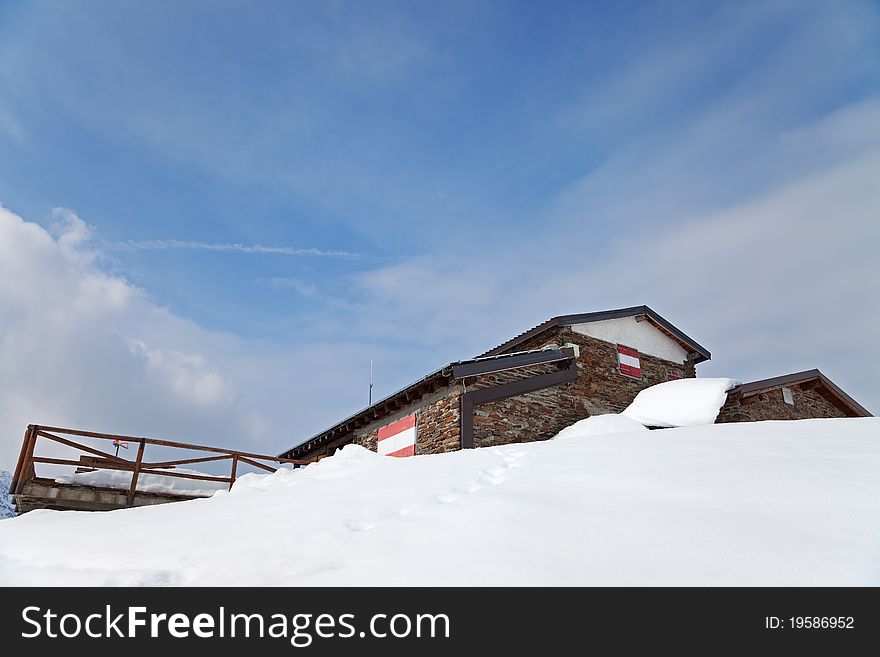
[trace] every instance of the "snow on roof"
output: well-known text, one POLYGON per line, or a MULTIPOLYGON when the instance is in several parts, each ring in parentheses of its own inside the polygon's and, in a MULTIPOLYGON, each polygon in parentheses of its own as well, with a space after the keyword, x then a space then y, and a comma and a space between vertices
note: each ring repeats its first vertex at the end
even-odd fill
POLYGON ((639 392, 633 401, 621 414, 646 426, 661 427, 676 427, 701 425, 714 423, 720 409, 726 400, 727 391, 740 384, 737 380, 726 378, 684 378, 651 386, 639 392))
POLYGON ((877 556, 880 551, 880 418, 846 418, 711 425, 591 436, 590 440, 554 440, 399 459, 382 457, 351 444, 333 456, 303 468, 266 475, 246 475, 228 492, 218 492, 211 498, 102 513, 39 510, 0 522, 0 581, 7 585, 601 585, 863 585, 880 586, 877 556))

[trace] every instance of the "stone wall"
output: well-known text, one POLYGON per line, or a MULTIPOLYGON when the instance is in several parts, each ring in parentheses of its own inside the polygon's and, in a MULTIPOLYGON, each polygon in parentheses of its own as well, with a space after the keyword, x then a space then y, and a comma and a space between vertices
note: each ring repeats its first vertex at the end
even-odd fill
POLYGON ((832 418, 847 417, 847 413, 829 400, 816 389, 804 389, 796 385, 789 388, 792 392, 794 405, 789 405, 784 402, 781 387, 771 389, 747 398, 745 405, 738 394, 731 395, 720 410, 716 423, 741 422, 769 420, 787 420, 817 418, 832 418))
POLYGON ((377 451, 378 429, 415 412, 417 413, 417 433, 416 454, 439 453, 460 449, 460 404, 461 389, 460 385, 450 385, 415 402, 395 412, 373 422, 354 432, 351 440, 344 441, 361 445, 373 451, 377 451))
MULTIPOLYGON (((641 378, 637 379, 619 373, 616 345, 578 333, 567 327, 561 327, 516 347, 516 351, 538 349, 548 345, 577 344, 581 350, 577 361, 578 375, 575 381, 499 401, 476 406, 474 412, 474 445, 478 447, 548 439, 570 424, 591 415, 622 411, 631 402, 639 391, 651 385, 667 381, 672 376, 679 378, 696 376, 693 363, 679 364, 644 354, 640 354, 641 378)), ((461 449, 460 424, 462 382, 457 382, 445 387, 393 413, 378 419, 338 441, 339 446, 352 442, 376 451, 378 429, 414 412, 418 413, 416 454, 440 453, 461 449)), ((558 369, 556 364, 544 364, 467 379, 467 390, 474 390, 540 375, 558 369)))
POLYGON ((570 424, 591 415, 623 411, 641 389, 669 380, 669 376, 693 378, 696 374, 693 363, 678 364, 640 353, 641 380, 619 374, 616 345, 577 333, 565 326, 522 345, 516 346, 517 350, 537 349, 549 344, 560 345, 571 343, 579 345, 578 376, 575 381, 501 401, 480 405, 475 408, 474 429, 474 442, 477 447, 548 439, 570 424))

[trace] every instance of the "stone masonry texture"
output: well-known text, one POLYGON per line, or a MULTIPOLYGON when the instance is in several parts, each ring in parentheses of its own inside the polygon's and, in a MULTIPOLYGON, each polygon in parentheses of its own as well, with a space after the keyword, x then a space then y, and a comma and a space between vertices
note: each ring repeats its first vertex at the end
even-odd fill
POLYGON ((790 406, 783 401, 782 387, 770 389, 747 399, 750 403, 743 404, 738 394, 731 395, 721 408, 716 423, 759 421, 764 420, 787 420, 817 418, 838 418, 848 416, 841 408, 833 403, 817 389, 804 389, 797 385, 790 387, 794 404, 790 406))
POLYGON ((363 446, 373 451, 377 450, 378 429, 414 412, 417 414, 417 435, 416 454, 439 453, 460 449, 460 401, 461 391, 459 386, 448 386, 394 413, 377 420, 354 432, 352 442, 363 446))
MULTIPOLYGON (((516 351, 538 349, 548 345, 577 344, 581 352, 577 360, 577 380, 501 401, 476 406, 474 412, 474 444, 478 447, 548 439, 570 424, 592 415, 622 411, 643 388, 666 381, 671 377, 695 377, 695 369, 692 363, 675 363, 644 354, 640 355, 642 378, 636 379, 619 373, 616 345, 577 333, 568 327, 559 327, 516 347, 516 351)), ((393 413, 376 420, 338 441, 336 448, 351 442, 376 451, 378 429, 414 412, 417 413, 417 437, 416 454, 441 453, 460 449, 460 423, 462 382, 455 382, 393 413)), ((467 389, 472 390, 507 383, 514 380, 554 371, 556 367, 551 364, 486 375, 467 381, 467 389)))
POLYGON ((550 438, 568 425, 591 415, 623 411, 641 389, 669 380, 670 376, 682 378, 695 376, 695 369, 692 363, 679 364, 640 353, 641 380, 620 374, 618 367, 616 345, 577 333, 568 327, 562 327, 540 336, 528 343, 517 346, 517 350, 537 349, 550 344, 561 345, 572 343, 579 346, 578 375, 575 381, 504 400, 475 407, 474 439, 476 447, 543 440, 550 438))

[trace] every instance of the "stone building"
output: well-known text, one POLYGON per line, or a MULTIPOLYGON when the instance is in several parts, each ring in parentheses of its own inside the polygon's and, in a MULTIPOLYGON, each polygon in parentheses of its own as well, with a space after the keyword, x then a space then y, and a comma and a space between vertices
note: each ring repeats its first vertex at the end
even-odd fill
POLYGON ((718 414, 717 423, 771 420, 789 420, 815 418, 870 417, 871 413, 859 404, 818 370, 814 369, 806 371, 742 384, 729 391, 727 399, 718 414))
POLYGON ((356 443, 387 454, 385 437, 379 433, 401 429, 390 442, 404 450, 412 436, 416 454, 435 453, 467 448, 548 439, 575 421, 594 414, 622 411, 642 388, 673 379, 696 376, 695 365, 710 358, 709 351, 645 305, 617 310, 555 317, 470 360, 453 362, 349 417, 282 454, 283 458, 315 458, 330 454, 345 444, 356 443))
MULTIPOLYGON (((343 420, 280 455, 285 458, 302 459, 321 458, 352 442, 394 456, 448 452, 460 449, 548 439, 570 424, 592 415, 621 412, 643 388, 675 379, 696 377, 696 365, 711 358, 707 349, 645 305, 616 310, 554 317, 472 359, 453 362, 343 420)), ((817 370, 744 384, 730 391, 716 421, 726 422, 825 417, 869 416, 868 412, 817 370)))

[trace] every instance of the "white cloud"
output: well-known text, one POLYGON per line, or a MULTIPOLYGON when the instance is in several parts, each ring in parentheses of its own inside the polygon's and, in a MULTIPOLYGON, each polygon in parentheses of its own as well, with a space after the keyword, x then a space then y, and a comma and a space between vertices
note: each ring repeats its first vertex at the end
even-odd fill
POLYGON ((360 384, 364 347, 351 339, 291 348, 248 342, 231 335, 205 330, 157 305, 145 291, 101 269, 100 248, 93 243, 90 227, 70 210, 57 210, 51 232, 0 206, 0 397, 0 469, 13 467, 25 426, 30 423, 93 429, 132 435, 145 435, 277 453, 362 405, 360 384))
POLYGON ((128 340, 131 354, 144 359, 150 373, 156 376, 160 384, 166 386, 174 397, 201 407, 219 407, 233 402, 236 396, 234 387, 223 376, 216 367, 207 362, 205 358, 199 354, 191 354, 176 352, 165 352, 150 347, 140 340, 128 340))
POLYGON ((59 246, 67 252, 68 256, 75 257, 83 254, 83 252, 76 253, 76 249, 92 238, 92 232, 89 226, 70 209, 58 207, 53 209, 53 216, 57 220, 50 227, 50 232, 57 240, 59 246))

